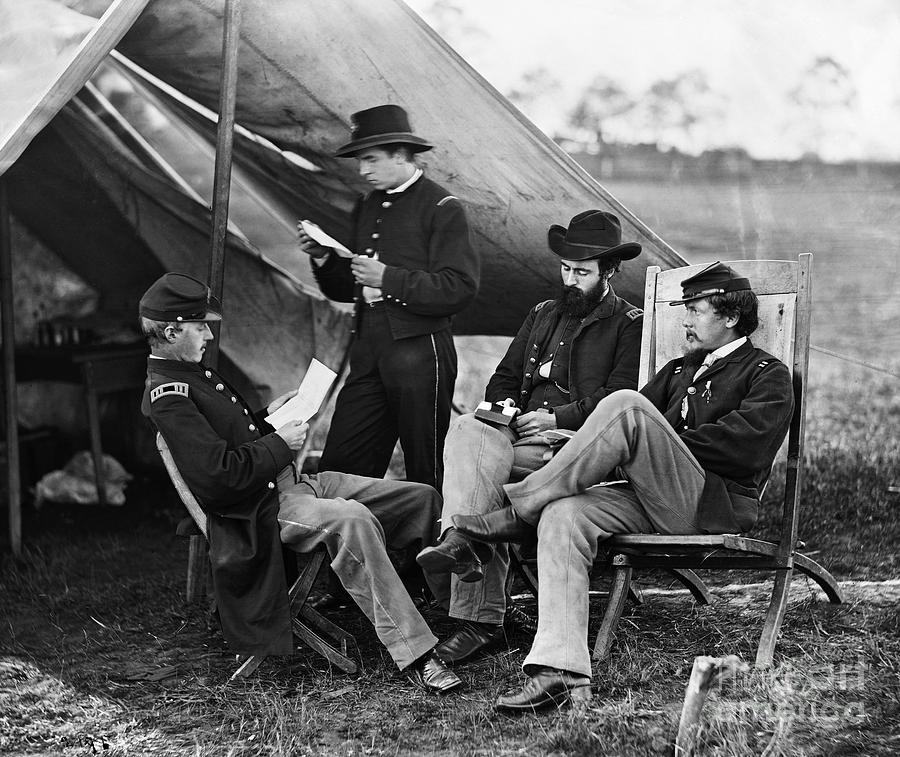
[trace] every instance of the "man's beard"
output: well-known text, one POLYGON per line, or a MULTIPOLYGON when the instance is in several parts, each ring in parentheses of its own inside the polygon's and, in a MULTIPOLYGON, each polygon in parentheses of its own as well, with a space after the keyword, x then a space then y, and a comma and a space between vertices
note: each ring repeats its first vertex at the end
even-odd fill
POLYGON ((562 312, 573 317, 583 318, 593 311, 601 302, 606 292, 606 286, 597 285, 585 293, 574 286, 563 286, 559 300, 562 312))
POLYGON ((684 351, 683 362, 685 374, 692 375, 699 369, 707 355, 709 355, 713 350, 700 347, 692 348, 689 347, 684 351))

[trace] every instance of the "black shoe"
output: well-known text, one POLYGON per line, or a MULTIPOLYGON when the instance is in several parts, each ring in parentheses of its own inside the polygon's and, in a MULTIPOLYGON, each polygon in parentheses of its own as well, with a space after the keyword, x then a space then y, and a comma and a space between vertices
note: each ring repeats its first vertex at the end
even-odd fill
POLYGON ((503 628, 502 624, 492 624, 473 621, 461 621, 453 634, 435 648, 435 652, 443 661, 452 666, 463 662, 496 644, 504 638, 503 628))
POLYGON ((453 524, 460 533, 475 540, 491 543, 498 542, 510 542, 519 543, 533 537, 535 528, 520 518, 511 506, 482 515, 453 515, 453 524))
POLYGON ((533 711, 551 706, 560 707, 569 702, 576 706, 585 704, 591 699, 590 678, 566 671, 545 667, 531 677, 520 693, 499 697, 495 705, 498 710, 521 711, 533 711))
POLYGON ((537 631, 537 620, 533 617, 524 609, 508 600, 504 620, 504 624, 511 629, 531 634, 533 636, 537 631))
POLYGON ((462 681, 437 655, 435 649, 412 664, 406 671, 407 675, 412 682, 434 693, 443 694, 462 686, 462 681))
POLYGON ((426 571, 432 573, 441 573, 452 572, 459 575, 462 582, 475 582, 483 579, 483 568, 482 561, 474 551, 468 538, 462 535, 454 528, 449 528, 440 544, 423 549, 416 557, 416 562, 426 571))

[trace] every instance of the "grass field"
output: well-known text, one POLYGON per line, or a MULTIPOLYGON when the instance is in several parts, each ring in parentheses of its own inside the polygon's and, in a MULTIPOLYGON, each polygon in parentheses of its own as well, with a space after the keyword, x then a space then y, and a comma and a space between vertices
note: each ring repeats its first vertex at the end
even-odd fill
MULTIPOLYGON (((356 677, 339 674, 303 650, 291 659, 269 659, 249 681, 228 684, 233 662, 200 606, 183 603, 186 545, 173 534, 182 509, 159 481, 133 483, 128 508, 111 514, 44 510, 27 521, 27 553, 19 562, 6 556, 0 569, 0 753, 15 755, 589 755, 669 755, 694 655, 734 653, 752 661, 767 598, 756 577, 738 574, 716 581, 716 603, 700 608, 681 592, 650 593, 649 602, 627 609, 611 658, 595 669, 593 702, 587 710, 513 718, 493 712, 495 696, 521 685, 520 665, 530 642, 527 635, 511 630, 505 645, 460 671, 468 685, 462 694, 430 698, 397 675, 364 618, 349 609, 339 614, 360 641, 365 671, 356 677)), ((700 755, 896 755, 900 749, 900 585, 898 476, 900 411, 897 378, 814 353, 810 373, 807 452, 801 534, 808 551, 845 582, 848 603, 831 607, 806 581, 796 580, 772 670, 742 674, 713 693, 704 712, 700 755)), ((807 249, 816 253, 814 344, 875 362, 899 374, 896 283, 900 218, 896 188, 854 185, 830 190, 751 183, 737 186, 611 185, 613 191, 693 262, 720 257, 789 257, 807 249)), ((501 349, 496 340, 468 340, 463 346, 463 403, 477 396, 501 349)), ((768 494, 758 533, 772 529, 777 485, 768 494)), ((592 636, 604 603, 599 595, 593 605, 592 636)), ((451 628, 446 619, 430 617, 439 636, 451 628)), ((670 589, 655 576, 647 576, 646 587, 670 589)))

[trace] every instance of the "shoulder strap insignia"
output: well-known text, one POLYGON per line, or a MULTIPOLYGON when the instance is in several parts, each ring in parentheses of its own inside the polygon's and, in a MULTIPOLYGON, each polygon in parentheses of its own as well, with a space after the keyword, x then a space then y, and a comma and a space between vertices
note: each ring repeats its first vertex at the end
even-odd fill
POLYGON ((674 367, 673 371, 673 375, 676 375, 682 372, 683 368, 683 364, 679 363, 674 367))
POLYGON ((545 306, 555 301, 551 299, 547 300, 543 301, 535 305, 534 310, 536 313, 540 310, 545 306))
POLYGON ((639 308, 633 308, 625 313, 625 316, 633 321, 642 316, 643 314, 643 310, 639 308))
POLYGON ((759 368, 763 368, 767 366, 768 365, 770 361, 768 360, 762 360, 758 365, 759 368))
POLYGON ((170 394, 175 394, 189 397, 189 385, 184 382, 170 382, 159 386, 151 390, 150 395, 150 399, 151 403, 164 396, 170 394))
POLYGON ((459 201, 459 199, 452 195, 447 195, 437 202, 437 206, 440 207, 446 203, 450 201, 455 200, 459 201))

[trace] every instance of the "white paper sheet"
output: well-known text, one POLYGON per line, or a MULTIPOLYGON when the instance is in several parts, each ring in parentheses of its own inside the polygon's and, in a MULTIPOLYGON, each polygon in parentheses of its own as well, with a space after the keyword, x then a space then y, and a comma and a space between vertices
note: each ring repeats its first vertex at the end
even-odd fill
POLYGON ((308 220, 304 219, 300 221, 303 230, 315 241, 322 246, 333 248, 339 256, 347 258, 353 257, 353 253, 343 245, 325 232, 316 224, 308 220))
POLYGON ((270 425, 276 429, 291 421, 296 420, 307 422, 319 409, 330 387, 338 375, 319 361, 313 359, 300 385, 297 394, 265 419, 270 425))

